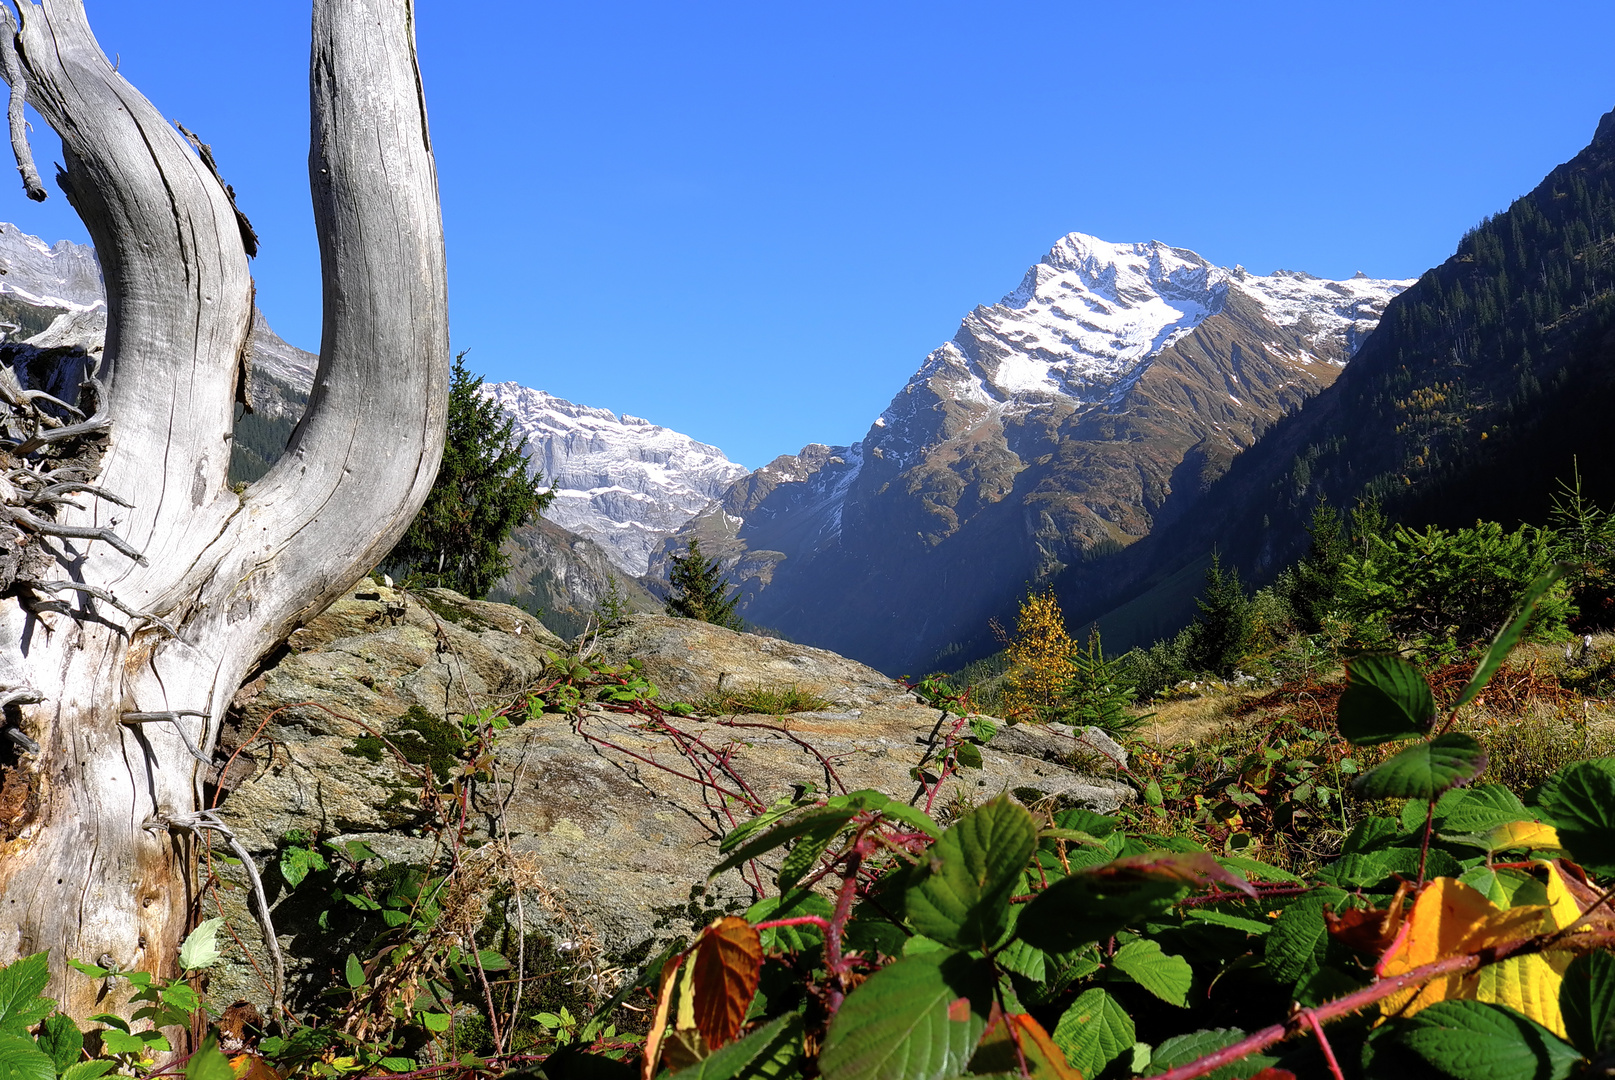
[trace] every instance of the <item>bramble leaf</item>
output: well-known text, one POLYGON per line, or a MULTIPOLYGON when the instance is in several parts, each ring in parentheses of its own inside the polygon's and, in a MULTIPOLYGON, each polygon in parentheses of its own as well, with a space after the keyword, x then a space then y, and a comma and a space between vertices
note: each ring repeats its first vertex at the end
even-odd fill
POLYGON ((60 1080, 97 1080, 117 1067, 117 1062, 105 1059, 99 1059, 91 1061, 82 1061, 72 1065, 62 1072, 60 1080))
POLYGON ((1264 936, 1272 930, 1273 924, 1243 917, 1212 909, 1195 909, 1186 913, 1186 919, 1190 922, 1200 922, 1243 931, 1248 934, 1264 936))
POLYGON ((1131 1047, 1136 1039, 1135 1027, 1131 1018, 1105 989, 1094 988, 1083 993, 1061 1016, 1052 1035, 1070 1065, 1086 1076, 1097 1076, 1106 1065, 1131 1047))
POLYGON ((747 838, 770 826, 786 815, 806 805, 795 796, 786 796, 777 800, 762 812, 737 826, 724 836, 719 845, 720 854, 726 854, 747 838))
MULTIPOLYGON (((1221 1028, 1212 1030, 1204 1030, 1165 1039, 1154 1049, 1145 1076, 1154 1075, 1191 1062, 1237 1042, 1245 1036, 1245 1032, 1237 1028, 1221 1028)), ((1229 1080, 1233 1078, 1258 1076, 1263 1069, 1275 1064, 1276 1058, 1260 1054, 1253 1054, 1210 1074, 1208 1080, 1229 1080)))
POLYGON ((821 818, 802 833, 782 860, 777 877, 777 886, 784 893, 817 868, 820 859, 847 822, 832 818, 821 818))
POLYGON ((83 1034, 72 1018, 58 1012, 50 1015, 42 1022, 37 1037, 38 1046, 55 1062, 58 1071, 65 1070, 80 1059, 84 1045, 83 1034))
POLYGON ((1354 788, 1366 798, 1403 798, 1426 802, 1432 801, 1447 790, 1469 782, 1483 774, 1487 765, 1487 756, 1479 743, 1468 735, 1452 733, 1420 743, 1401 752, 1354 782, 1354 788))
MULTIPOLYGON (((1519 940, 1556 927, 1551 909, 1536 905, 1500 910, 1477 891, 1451 878, 1436 878, 1421 893, 1407 919, 1407 931, 1381 961, 1379 972, 1388 979, 1447 957, 1473 954, 1506 942, 1519 940)), ((1532 1020, 1562 1031, 1558 1005, 1559 973, 1569 957, 1564 957, 1556 971, 1552 959, 1537 955, 1515 957, 1470 974, 1455 974, 1434 979, 1384 999, 1380 1007, 1385 1016, 1410 1016, 1438 1002, 1450 999, 1469 999, 1504 1004, 1521 1011, 1532 1020)))
POLYGON ((1545 815, 1556 827, 1559 838, 1573 860, 1590 871, 1603 874, 1615 873, 1615 757, 1574 762, 1558 770, 1542 787, 1538 802, 1545 815))
POLYGON ((1499 784, 1485 784, 1446 794, 1436 808, 1435 819, 1438 830, 1447 833, 1483 833, 1507 823, 1532 820, 1533 816, 1510 790, 1499 784), (1450 805, 1444 805, 1450 797, 1454 800, 1450 805))
POLYGON ((763 953, 759 933, 743 918, 730 916, 718 920, 707 928, 696 948, 693 966, 694 1022, 707 1047, 715 1050, 732 1041, 743 1025, 760 980, 763 953))
POLYGON ((1165 954, 1160 944, 1154 940, 1144 939, 1127 943, 1117 951, 1112 959, 1113 965, 1140 986, 1162 1000, 1180 1007, 1187 1007, 1187 994, 1193 982, 1193 973, 1189 963, 1180 956, 1165 954))
POLYGON ((1348 686, 1339 700, 1337 722, 1341 735, 1353 744, 1371 745, 1421 736, 1427 732, 1435 715, 1435 703, 1428 683, 1417 667, 1397 655, 1377 654, 1357 657, 1347 662, 1348 686))
POLYGON ((1437 1003, 1401 1023, 1391 1038, 1455 1080, 1565 1080, 1573 1074, 1582 1059, 1576 1049, 1543 1027, 1505 1007, 1475 1001, 1454 1000, 1437 1003))
POLYGON ((188 935, 179 947, 179 962, 184 970, 195 970, 209 967, 223 958, 217 944, 217 933, 224 923, 224 917, 213 917, 203 921, 188 935))
POLYGON ((819 1057, 819 1069, 825 1080, 941 1080, 961 1073, 985 1031, 992 998, 992 977, 986 962, 960 953, 939 952, 907 957, 879 971, 849 995, 831 1023, 819 1057))
POLYGON ((1615 1050, 1615 954, 1600 950, 1576 957, 1566 969, 1560 989, 1560 1006, 1567 1038, 1589 1059, 1615 1050))
POLYGON ((228 1059, 218 1048, 215 1038, 210 1034, 200 1049, 189 1057, 186 1063, 184 1073, 185 1080, 235 1080, 235 1073, 228 1059))
POLYGON ((749 838, 737 847, 709 873, 708 880, 802 836, 819 835, 826 829, 838 830, 859 813, 860 809, 850 808, 808 807, 788 815, 771 827, 749 838))
POLYGON ((56 1009, 56 1001, 40 996, 48 981, 48 952, 41 952, 18 960, 0 969, 0 1034, 27 1036, 28 1029, 56 1009))
POLYGON ((1036 1020, 1028 1014, 998 1012, 996 1014, 969 1065, 971 1075, 1033 1077, 1039 1080, 1084 1080, 1085 1074, 1070 1067, 1062 1050, 1036 1020))
MULTIPOLYGON (((751 906, 746 913, 745 918, 753 924, 770 921, 810 916, 816 916, 828 920, 833 914, 833 906, 825 897, 806 889, 794 889, 784 894, 767 896, 751 906)), ((763 947, 770 952, 800 952, 822 945, 822 932, 811 923, 793 926, 771 927, 760 931, 763 947)))
POLYGON ((1348 895, 1340 889, 1325 888, 1316 890, 1287 905, 1264 940, 1266 964, 1274 979, 1283 984, 1297 984, 1317 971, 1322 965, 1328 944, 1328 935, 1323 913, 1325 906, 1339 907, 1348 895))
POLYGON ((1037 827, 1029 811, 1001 795, 958 820, 922 857, 904 897, 910 923, 916 932, 948 945, 964 948, 985 949, 997 944, 1007 928, 1009 914, 1007 900, 1037 845, 1037 827))
POLYGON ((36 1046, 33 1040, 16 1034, 0 1034, 0 1075, 9 1080, 56 1080, 57 1070, 52 1060, 36 1046))
POLYGON ((1152 876, 1145 873, 1097 874, 1114 863, 1081 871, 1054 882, 1025 907, 1015 927, 1020 937, 1046 953, 1064 953, 1109 937, 1123 928, 1166 910, 1190 890, 1179 880, 1152 876))
POLYGON ((796 1074, 789 1070, 790 1063, 802 1055, 802 1018, 797 1013, 779 1017, 741 1039, 716 1051, 704 1060, 671 1074, 665 1080, 734 1080, 796 1074))

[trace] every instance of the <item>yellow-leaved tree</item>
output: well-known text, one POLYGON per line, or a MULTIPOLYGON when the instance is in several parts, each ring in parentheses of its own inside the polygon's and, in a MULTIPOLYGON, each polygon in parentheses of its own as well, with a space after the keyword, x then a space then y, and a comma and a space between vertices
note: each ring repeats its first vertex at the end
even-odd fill
POLYGON ((1030 591, 1020 607, 1015 633, 1006 649, 1010 667, 1006 676, 1001 710, 1006 718, 1047 721, 1057 714, 1074 671, 1072 656, 1075 646, 1067 631, 1062 611, 1052 589, 1030 591))

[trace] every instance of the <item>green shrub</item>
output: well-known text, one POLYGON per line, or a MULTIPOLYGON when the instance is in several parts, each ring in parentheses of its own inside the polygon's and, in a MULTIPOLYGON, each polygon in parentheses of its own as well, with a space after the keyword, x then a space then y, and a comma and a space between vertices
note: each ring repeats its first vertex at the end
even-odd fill
POLYGON ((1086 647, 1072 649, 1070 656, 1072 671, 1063 688, 1062 701, 1056 712, 1057 720, 1076 726, 1091 726, 1115 736, 1125 735, 1136 729, 1147 717, 1131 713, 1128 709, 1136 695, 1135 687, 1123 676, 1120 660, 1105 660, 1099 631, 1091 628, 1086 647))
MULTIPOLYGON (((1362 552, 1353 551, 1343 562, 1340 613, 1354 624, 1355 640, 1347 644, 1368 647, 1390 647, 1404 641, 1438 655, 1488 640, 1519 604, 1529 584, 1555 561, 1555 537, 1552 531, 1526 525, 1508 534, 1496 523, 1482 522, 1473 527, 1450 532, 1432 526, 1420 532, 1398 525, 1390 533, 1365 536, 1362 552)), ((1526 636, 1547 641, 1563 636, 1571 607, 1561 583, 1537 607, 1526 636)))
POLYGON ((1134 647, 1116 660, 1118 676, 1132 685, 1140 698, 1152 698, 1194 675, 1187 662, 1189 630, 1184 630, 1170 640, 1158 641, 1147 648, 1134 647))

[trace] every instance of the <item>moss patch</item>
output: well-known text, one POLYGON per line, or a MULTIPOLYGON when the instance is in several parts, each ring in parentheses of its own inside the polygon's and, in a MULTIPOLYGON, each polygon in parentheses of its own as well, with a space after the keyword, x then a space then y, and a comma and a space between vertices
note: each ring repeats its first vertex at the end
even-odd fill
MULTIPOLYGON (((386 740, 412 765, 429 767, 436 778, 445 779, 458 770, 459 757, 464 745, 461 733, 455 725, 413 704, 405 714, 389 724, 386 730, 386 740)), ((365 735, 341 750, 345 754, 379 763, 387 751, 387 746, 380 737, 365 735)))

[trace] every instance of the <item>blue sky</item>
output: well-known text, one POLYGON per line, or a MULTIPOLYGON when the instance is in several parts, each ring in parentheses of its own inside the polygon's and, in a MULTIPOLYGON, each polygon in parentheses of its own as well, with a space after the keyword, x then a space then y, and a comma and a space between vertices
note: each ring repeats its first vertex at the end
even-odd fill
MULTIPOLYGON (((997 301, 1062 234, 1078 229, 1114 241, 1160 240, 1263 273, 1286 267, 1324 275, 1414 276, 1449 255, 1460 233, 1582 148, 1615 98, 1615 3, 1440 3, 1008 4, 929 2, 688 3, 417 0, 418 29, 445 206, 453 336, 476 371, 665 424, 717 445, 751 467, 810 442, 854 441, 972 305, 997 301)), ((207 140, 265 242, 255 267, 263 310, 286 339, 315 350, 320 326, 317 254, 307 196, 306 5, 173 0, 157 9, 125 0, 86 0, 93 26, 126 75, 164 110, 207 140)), ((11 183, 0 189, 0 216, 50 239, 85 237, 61 196, 37 208, 11 183)), ((35 139, 44 164, 60 156, 48 132, 35 139)))

